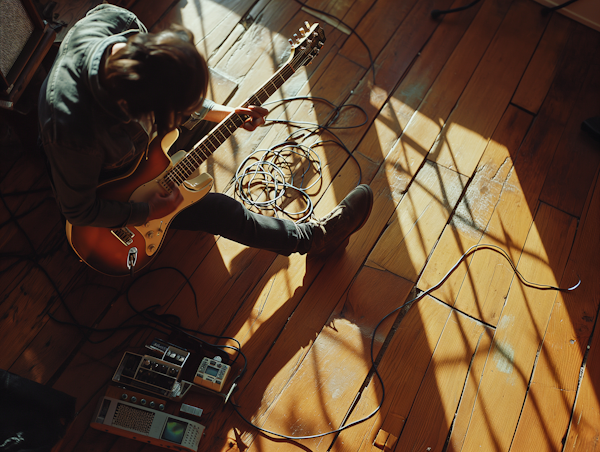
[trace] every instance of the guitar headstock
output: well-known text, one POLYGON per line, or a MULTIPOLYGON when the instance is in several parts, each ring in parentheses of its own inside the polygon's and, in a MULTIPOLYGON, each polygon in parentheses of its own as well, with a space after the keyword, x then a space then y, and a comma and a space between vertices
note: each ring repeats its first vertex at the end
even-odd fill
POLYGON ((289 41, 292 47, 292 54, 289 63, 296 69, 302 66, 310 64, 321 48, 324 44, 325 40, 324 30, 320 27, 318 23, 310 24, 309 22, 305 22, 305 28, 301 27, 299 30, 299 35, 295 34, 289 41))

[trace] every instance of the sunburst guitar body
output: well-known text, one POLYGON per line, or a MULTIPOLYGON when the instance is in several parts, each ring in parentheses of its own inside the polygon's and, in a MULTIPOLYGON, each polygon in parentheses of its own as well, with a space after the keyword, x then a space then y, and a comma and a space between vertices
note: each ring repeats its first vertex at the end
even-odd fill
MULTIPOLYGON (((148 265, 162 246, 168 227, 178 213, 202 199, 212 189, 213 181, 210 175, 203 173, 184 181, 179 187, 184 200, 171 214, 139 226, 130 226, 112 229, 102 227, 84 226, 76 226, 67 222, 66 229, 68 241, 79 257, 91 267, 100 272, 113 276, 124 276, 140 270, 148 265)), ((163 186, 165 178, 178 162, 185 157, 186 151, 180 151, 171 158, 166 154, 179 133, 175 130, 167 135, 161 140, 152 140, 148 153, 148 160, 142 157, 135 169, 121 178, 104 183, 97 189, 97 197, 123 202, 145 202, 156 192, 165 192, 163 186)))

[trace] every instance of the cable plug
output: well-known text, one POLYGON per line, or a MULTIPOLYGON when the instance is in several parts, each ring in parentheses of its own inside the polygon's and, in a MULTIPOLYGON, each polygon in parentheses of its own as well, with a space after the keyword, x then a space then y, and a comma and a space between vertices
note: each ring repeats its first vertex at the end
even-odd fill
POLYGON ((234 391, 237 387, 237 384, 234 382, 231 387, 225 398, 224 406, 225 405, 226 405, 234 391))

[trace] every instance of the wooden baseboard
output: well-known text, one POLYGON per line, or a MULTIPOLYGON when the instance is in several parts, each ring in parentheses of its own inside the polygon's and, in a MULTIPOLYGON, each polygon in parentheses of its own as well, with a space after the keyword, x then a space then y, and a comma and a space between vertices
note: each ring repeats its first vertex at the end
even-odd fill
MULTIPOLYGON (((564 15, 585 25, 600 32, 600 3, 596 0, 579 0, 574 3, 557 11, 564 15)), ((554 7, 566 2, 566 0, 534 0, 537 2, 545 6, 554 7)))

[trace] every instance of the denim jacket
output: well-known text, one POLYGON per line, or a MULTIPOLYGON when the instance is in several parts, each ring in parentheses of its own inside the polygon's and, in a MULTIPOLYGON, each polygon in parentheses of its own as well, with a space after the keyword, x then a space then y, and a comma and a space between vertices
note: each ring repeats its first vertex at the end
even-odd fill
MULTIPOLYGON (((62 212, 71 224, 115 228, 128 224, 139 225, 145 222, 149 214, 149 205, 144 202, 130 202, 126 200, 107 200, 96 197, 96 189, 101 182, 111 177, 120 168, 125 168, 148 149, 149 135, 139 122, 129 117, 108 95, 99 82, 99 68, 102 57, 115 43, 126 42, 128 37, 138 32, 147 33, 146 28, 132 12, 110 4, 102 4, 91 10, 71 28, 61 45, 56 60, 41 89, 38 105, 42 143, 50 165, 55 195, 62 212)), ((213 104, 208 100, 199 113, 202 118, 213 104)))

